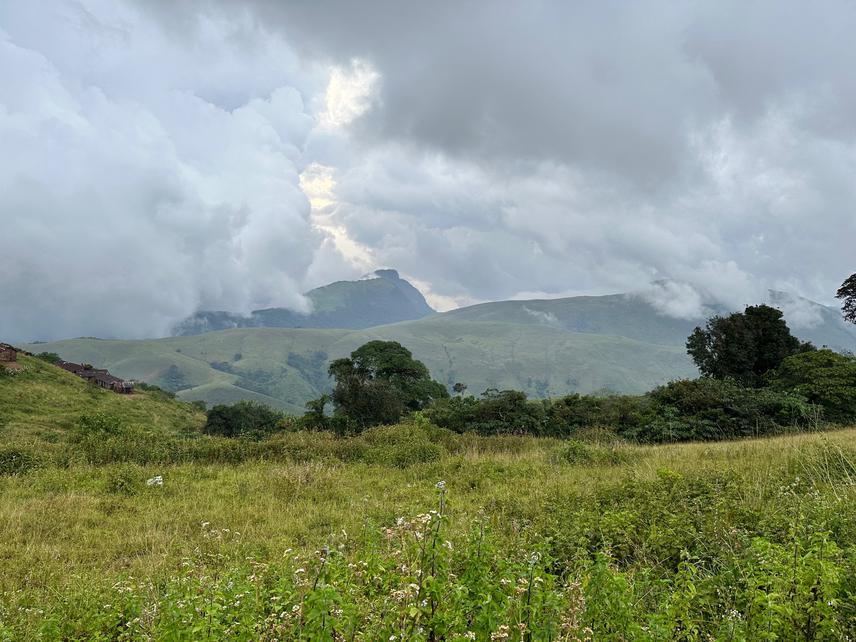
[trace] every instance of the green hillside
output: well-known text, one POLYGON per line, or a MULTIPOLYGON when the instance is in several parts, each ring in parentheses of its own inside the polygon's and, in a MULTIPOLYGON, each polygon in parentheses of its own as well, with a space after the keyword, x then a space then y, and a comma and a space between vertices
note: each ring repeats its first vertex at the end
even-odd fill
MULTIPOLYGON (((706 318, 681 319, 665 316, 644 300, 636 296, 624 294, 603 296, 586 296, 555 299, 490 302, 447 312, 442 315, 446 319, 473 321, 498 321, 557 328, 574 332, 616 335, 651 343, 682 346, 694 327, 705 324, 706 318)), ((835 350, 856 350, 856 329, 842 321, 839 310, 781 292, 770 292, 770 304, 783 310, 794 334, 819 346, 827 346, 835 350), (802 319, 789 318, 789 311, 799 308, 811 322, 810 326, 802 319)), ((724 314, 725 310, 717 308, 710 312, 724 314)))
POLYGON ((198 430, 205 421, 204 414, 197 408, 170 398, 161 392, 136 391, 131 395, 122 395, 95 387, 72 374, 36 358, 20 355, 18 360, 24 371, 14 376, 0 376, 0 432, 4 444, 30 440, 36 437, 49 442, 61 440, 67 431, 77 425, 81 416, 102 414, 114 417, 125 427, 157 433, 184 433, 198 430))
MULTIPOLYGON (((638 394, 672 379, 695 376, 696 371, 685 352, 686 336, 705 319, 683 320, 664 316, 642 299, 626 295, 486 303, 410 321, 364 329, 242 328, 148 341, 79 339, 56 342, 31 348, 57 352, 65 359, 92 363, 127 378, 146 381, 176 392, 181 399, 223 404, 249 398, 295 413, 302 413, 305 402, 328 388, 327 364, 372 339, 398 340, 428 366, 435 378, 449 386, 458 381, 466 383, 471 393, 478 394, 488 388, 518 388, 533 397, 604 391, 638 394)), ((808 329, 794 328, 799 338, 840 350, 856 350, 856 333, 842 322, 836 310, 801 300, 814 315, 816 323, 808 329)), ((386 279, 372 279, 361 283, 385 283, 386 279)), ((336 292, 335 283, 322 290, 336 292)))
POLYGON ((75 339, 36 346, 32 349, 57 352, 65 359, 92 363, 124 377, 147 381, 176 391, 185 400, 202 399, 211 404, 252 398, 294 413, 302 412, 305 402, 328 389, 326 371, 328 361, 345 355, 371 339, 397 340, 409 348, 430 368, 434 377, 448 385, 463 380, 475 394, 489 388, 517 388, 537 397, 558 395, 574 391, 642 392, 675 377, 692 376, 695 371, 681 348, 640 342, 621 337, 569 332, 560 329, 515 323, 458 321, 439 316, 419 321, 396 324, 360 331, 258 328, 220 331, 193 336, 143 341, 75 339))

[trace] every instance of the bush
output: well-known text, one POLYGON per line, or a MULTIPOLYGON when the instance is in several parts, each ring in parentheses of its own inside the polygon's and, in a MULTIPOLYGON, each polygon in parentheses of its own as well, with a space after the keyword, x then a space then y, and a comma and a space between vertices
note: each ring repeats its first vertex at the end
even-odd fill
POLYGON ((615 465, 626 462, 628 458, 626 451, 622 451, 616 443, 609 445, 597 445, 584 443, 575 439, 569 439, 560 449, 558 453, 558 460, 563 463, 574 464, 615 465))
POLYGON ((253 439, 260 439, 277 431, 279 423, 283 417, 282 413, 262 404, 251 401, 242 401, 232 405, 217 405, 208 411, 208 418, 202 432, 211 435, 216 435, 233 438, 238 437, 245 437, 253 439))
POLYGON ((704 378, 671 382, 652 391, 647 396, 655 405, 655 414, 643 423, 618 431, 639 441, 648 442, 727 439, 778 433, 789 427, 806 427, 817 414, 814 407, 799 395, 765 389, 746 388, 732 381, 704 378))
POLYGON ((137 382, 135 386, 137 390, 145 391, 151 393, 155 398, 170 399, 175 399, 177 395, 173 392, 167 391, 156 385, 143 382, 137 382))
POLYGON ((116 435, 122 432, 122 428, 120 420, 116 417, 112 415, 104 413, 96 413, 94 414, 84 414, 78 419, 76 427, 80 436, 91 435, 103 436, 106 435, 116 435))
POLYGON ((41 459, 33 450, 15 446, 2 446, 0 449, 0 475, 19 475, 24 474, 40 466, 42 462, 41 459))
MULTIPOLYGON (((363 459, 369 463, 382 464, 402 468, 421 463, 426 463, 439 460, 446 450, 439 444, 432 441, 430 433, 426 426, 411 422, 389 426, 383 426, 370 429, 364 432, 358 439, 366 444, 367 448, 363 454, 363 459)), ((441 434, 435 433, 435 438, 439 438, 441 434)))
POLYGON ((108 492, 125 495, 135 495, 145 487, 145 472, 138 465, 126 463, 116 466, 109 467, 105 472, 105 485, 108 492))
POLYGON ((804 397, 810 402, 823 408, 823 415, 827 420, 842 423, 853 423, 856 419, 856 358, 839 354, 827 349, 809 352, 792 356, 784 360, 776 372, 771 376, 770 383, 773 390, 792 391, 804 397))
POLYGON ((439 400, 425 411, 425 416, 436 425, 460 433, 471 430, 481 434, 542 434, 544 426, 544 406, 550 402, 528 402, 525 393, 514 390, 499 391, 494 389, 488 389, 479 399, 472 396, 439 400))

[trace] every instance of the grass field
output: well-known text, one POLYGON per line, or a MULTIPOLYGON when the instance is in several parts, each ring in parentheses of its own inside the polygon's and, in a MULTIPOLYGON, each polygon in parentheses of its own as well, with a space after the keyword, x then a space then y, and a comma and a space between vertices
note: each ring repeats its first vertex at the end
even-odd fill
POLYGON ((0 542, 0 640, 848 640, 856 633, 856 429, 745 441, 644 447, 616 442, 609 434, 591 430, 570 441, 518 437, 481 437, 438 430, 417 417, 406 425, 373 429, 348 440, 317 433, 284 433, 268 441, 248 443, 198 436, 198 411, 149 393, 128 398, 88 388, 69 374, 25 358, 26 375, 0 381, 0 401, 5 412, 0 440, 0 542), (81 435, 81 416, 116 416, 119 431, 81 435), (29 466, 12 469, 14 453, 33 455, 29 466))
POLYGON ((50 467, 0 479, 0 594, 0 639, 432 639, 507 639, 828 639, 843 640, 856 629, 854 599, 856 564, 856 430, 716 445, 581 447, 530 438, 474 438, 444 450, 437 460, 408 466, 328 459, 213 465, 122 465, 50 467), (146 486, 144 480, 162 474, 164 486, 146 486))

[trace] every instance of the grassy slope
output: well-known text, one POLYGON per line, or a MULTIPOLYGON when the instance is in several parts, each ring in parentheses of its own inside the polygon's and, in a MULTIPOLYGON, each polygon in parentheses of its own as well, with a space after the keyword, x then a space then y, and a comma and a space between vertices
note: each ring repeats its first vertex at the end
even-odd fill
POLYGON ((124 377, 139 379, 162 385, 165 372, 173 363, 185 374, 186 382, 194 388, 179 393, 183 399, 202 399, 212 403, 252 397, 292 412, 302 412, 304 402, 322 392, 317 377, 313 379, 287 363, 290 352, 307 357, 320 350, 331 359, 341 357, 371 339, 397 340, 427 364, 434 377, 448 385, 463 380, 476 395, 489 387, 522 389, 533 396, 558 395, 573 391, 590 392, 606 389, 621 392, 642 392, 672 378, 692 376, 695 371, 681 348, 641 342, 615 336, 568 332, 559 328, 534 324, 482 321, 465 321, 437 316, 415 321, 383 326, 361 331, 293 329, 238 329, 193 336, 144 341, 117 341, 78 339, 33 346, 34 350, 55 351, 68 360, 89 362, 124 377), (239 373, 261 370, 271 374, 275 384, 262 395, 238 387, 238 375, 215 370, 209 363, 226 361, 239 373))
MULTIPOLYGON (((551 326, 571 331, 621 336, 645 342, 683 347, 687 337, 695 326, 704 325, 705 319, 677 319, 661 315, 649 304, 637 297, 619 294, 606 296, 586 296, 546 300, 504 301, 480 304, 444 313, 442 318, 473 321, 498 321, 551 326)), ((812 311, 816 318, 813 327, 791 327, 796 335, 819 346, 826 345, 837 350, 856 350, 856 328, 844 323, 838 310, 801 299, 803 309, 812 311)), ((771 293, 776 297, 788 300, 794 298, 780 293, 771 293)), ((786 302, 773 303, 787 310, 786 302)))
POLYGON ((0 440, 7 443, 48 435, 61 436, 63 432, 73 427, 82 414, 105 413, 117 417, 124 426, 156 431, 181 432, 197 429, 204 423, 204 415, 197 409, 153 393, 138 391, 131 395, 121 395, 98 388, 69 373, 40 360, 21 355, 18 360, 25 368, 24 372, 14 377, 0 379, 0 440))

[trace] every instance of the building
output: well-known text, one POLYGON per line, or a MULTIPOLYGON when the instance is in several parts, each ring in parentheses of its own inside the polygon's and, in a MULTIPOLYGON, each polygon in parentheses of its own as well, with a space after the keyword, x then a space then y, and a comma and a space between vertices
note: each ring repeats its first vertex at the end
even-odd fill
POLYGON ((134 388, 133 382, 123 380, 110 374, 106 369, 97 369, 88 364, 79 364, 71 362, 61 361, 57 365, 61 368, 84 379, 96 386, 122 394, 129 394, 133 392, 134 388))
POLYGON ((9 344, 0 343, 0 362, 13 363, 17 361, 17 349, 9 344))

